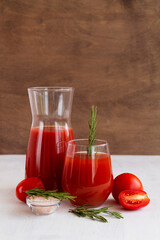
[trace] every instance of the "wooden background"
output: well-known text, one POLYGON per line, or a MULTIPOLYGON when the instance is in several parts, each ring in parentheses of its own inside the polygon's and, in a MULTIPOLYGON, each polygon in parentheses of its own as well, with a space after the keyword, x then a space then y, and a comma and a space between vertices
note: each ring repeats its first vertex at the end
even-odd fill
POLYGON ((33 86, 75 86, 75 92, 72 113, 72 124, 76 138, 88 137, 88 126, 87 122, 90 117, 90 107, 92 103, 98 106, 98 120, 97 137, 109 140, 111 154, 160 154, 160 45, 160 1, 150 0, 65 0, 0 0, 0 93, 1 97, 0 104, 0 126, 1 130, 0 137, 0 154, 25 153, 28 139, 31 121, 31 115, 27 92, 27 88, 33 86))

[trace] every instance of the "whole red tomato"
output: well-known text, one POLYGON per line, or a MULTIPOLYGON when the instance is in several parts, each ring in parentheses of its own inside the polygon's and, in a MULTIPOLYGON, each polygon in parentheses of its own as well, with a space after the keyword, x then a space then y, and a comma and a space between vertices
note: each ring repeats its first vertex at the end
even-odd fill
POLYGON ((17 198, 21 201, 26 202, 26 200, 27 194, 23 191, 25 191, 38 187, 42 187, 43 190, 44 188, 44 186, 42 181, 40 181, 42 180, 36 177, 29 177, 31 178, 27 178, 23 180, 17 185, 16 190, 16 194, 17 198))
POLYGON ((143 190, 143 186, 140 180, 134 175, 130 173, 125 173, 118 175, 114 180, 113 185, 112 194, 116 201, 119 202, 118 197, 120 193, 121 192, 125 190, 143 190))
POLYGON ((146 192, 139 190, 124 190, 126 191, 122 191, 119 195, 119 203, 126 209, 130 210, 134 210, 147 206, 149 204, 150 200, 148 197, 146 192))

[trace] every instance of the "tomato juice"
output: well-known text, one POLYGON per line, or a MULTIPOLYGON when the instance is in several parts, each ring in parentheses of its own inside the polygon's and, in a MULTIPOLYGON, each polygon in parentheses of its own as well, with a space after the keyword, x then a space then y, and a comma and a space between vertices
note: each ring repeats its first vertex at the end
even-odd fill
POLYGON ((66 150, 66 142, 74 138, 73 135, 73 131, 71 128, 48 126, 44 126, 42 127, 33 127, 31 128, 26 157, 26 178, 31 177, 38 177, 43 181, 45 188, 50 190, 57 189, 62 192, 61 181, 64 162, 66 150))
POLYGON ((87 152, 74 152, 74 157, 70 157, 66 156, 63 173, 62 182, 62 186, 64 191, 69 192, 73 196, 77 196, 74 203, 73 201, 71 202, 76 205, 81 205, 86 204, 89 206, 97 206, 102 204, 107 198, 112 190, 113 180, 112 170, 110 156, 104 153, 95 153, 94 156, 88 156, 87 152))

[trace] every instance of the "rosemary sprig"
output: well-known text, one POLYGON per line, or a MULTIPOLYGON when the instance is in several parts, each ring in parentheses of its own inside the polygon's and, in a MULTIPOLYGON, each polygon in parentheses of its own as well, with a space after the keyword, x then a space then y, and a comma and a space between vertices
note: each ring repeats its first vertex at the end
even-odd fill
POLYGON ((111 206, 101 208, 97 209, 86 207, 86 205, 82 205, 84 206, 80 206, 74 209, 69 209, 69 212, 73 213, 79 217, 87 217, 91 219, 92 220, 97 220, 103 222, 108 222, 106 218, 98 214, 103 213, 104 213, 119 219, 123 218, 123 217, 120 212, 116 212, 112 211, 114 212, 108 210, 111 206))
POLYGON ((89 121, 88 122, 89 127, 90 131, 90 133, 88 141, 89 141, 88 154, 90 157, 92 154, 92 145, 94 145, 95 141, 95 135, 97 122, 96 118, 97 114, 97 107, 93 107, 95 106, 93 104, 91 107, 91 120, 89 121))
POLYGON ((41 188, 43 187, 37 187, 35 188, 24 192, 28 195, 31 196, 41 196, 46 198, 51 197, 52 197, 63 200, 64 199, 68 200, 69 199, 75 201, 74 199, 77 197, 69 195, 69 193, 67 192, 59 192, 56 190, 48 190, 46 191, 41 188))

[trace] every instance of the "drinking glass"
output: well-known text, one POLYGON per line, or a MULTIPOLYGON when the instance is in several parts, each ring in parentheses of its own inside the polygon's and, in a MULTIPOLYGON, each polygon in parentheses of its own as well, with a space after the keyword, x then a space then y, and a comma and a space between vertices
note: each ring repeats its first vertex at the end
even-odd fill
POLYGON ((77 197, 74 201, 70 201, 75 205, 79 206, 80 205, 86 204, 89 206, 98 206, 102 204, 108 197, 112 189, 113 182, 113 178, 111 162, 109 151, 108 143, 103 140, 96 140, 94 145, 90 146, 88 143, 88 139, 79 139, 75 140, 69 140, 64 165, 62 180, 62 187, 64 191, 68 192, 72 195, 77 197))

